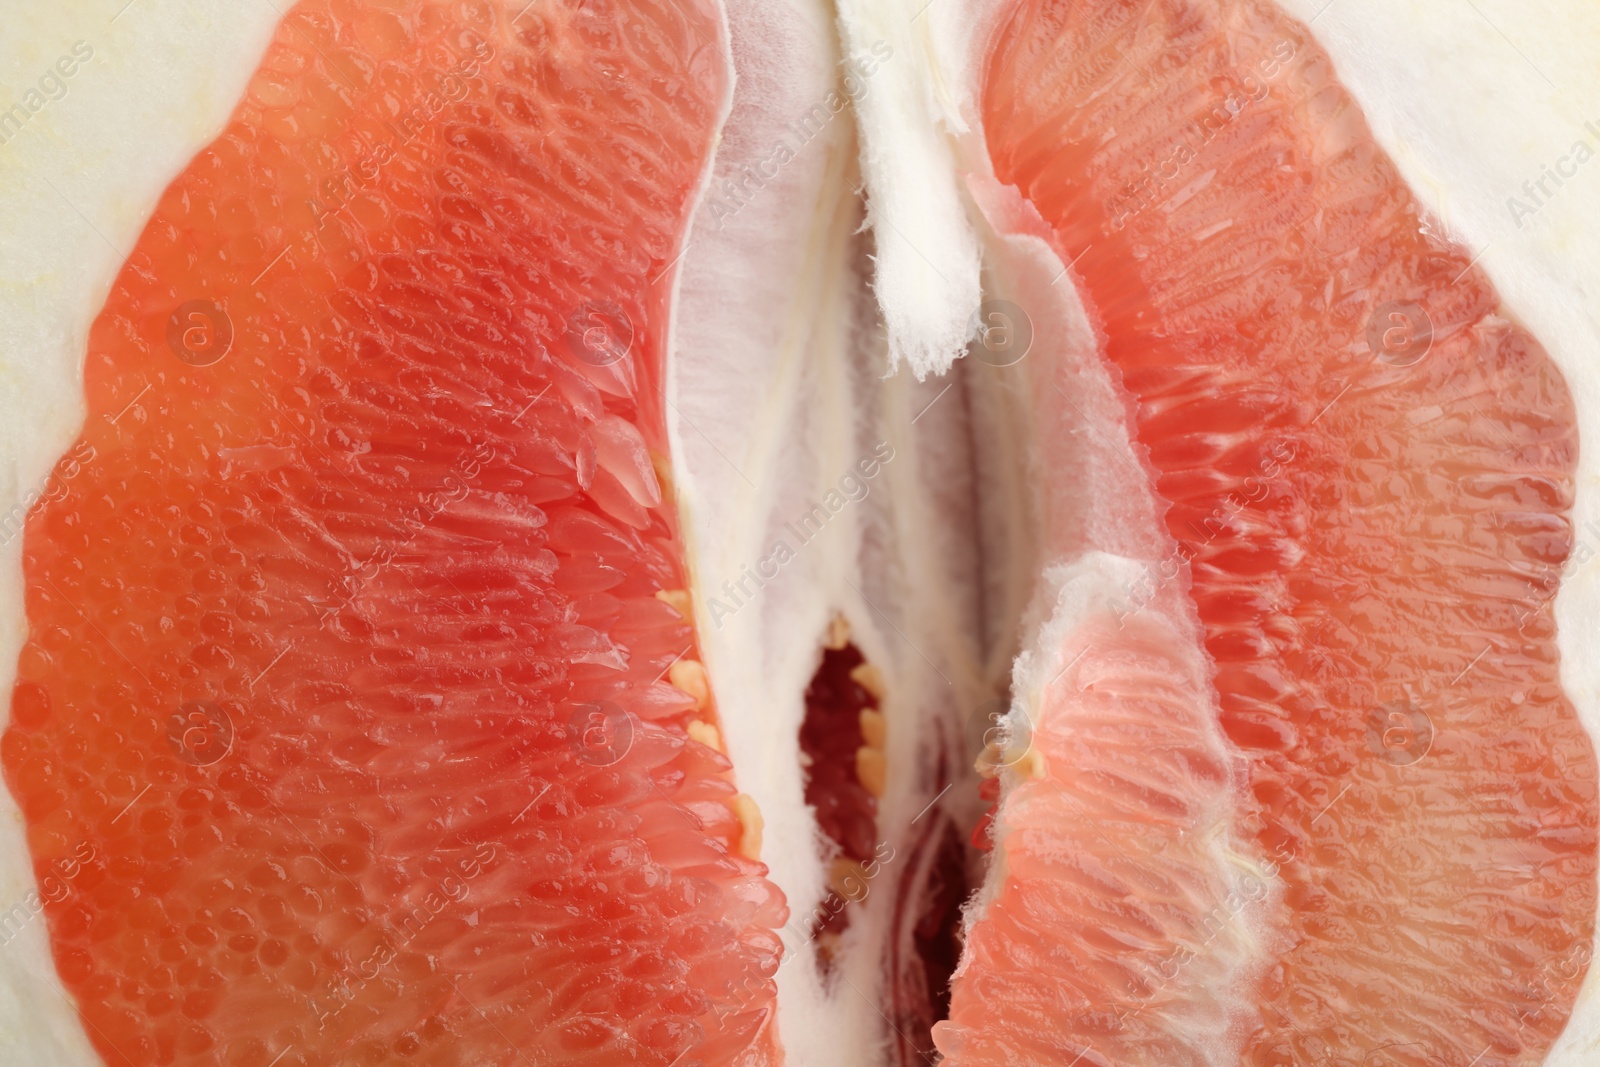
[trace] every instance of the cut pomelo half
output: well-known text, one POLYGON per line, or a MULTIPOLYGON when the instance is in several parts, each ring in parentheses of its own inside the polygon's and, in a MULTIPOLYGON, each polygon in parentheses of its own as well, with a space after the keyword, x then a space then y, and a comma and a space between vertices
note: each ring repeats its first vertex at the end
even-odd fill
MULTIPOLYGON (((1594 748, 1561 690, 1549 602, 1572 544, 1573 413, 1563 379, 1530 336, 1500 314, 1496 295, 1464 253, 1433 233, 1306 31, 1264 4, 1106 3, 1087 10, 1045 0, 1012 11, 987 72, 984 124, 997 178, 1027 197, 1078 284, 1129 412, 1105 421, 1130 437, 1159 502, 1167 548, 1106 589, 1066 634, 1046 630, 1044 655, 1066 657, 1059 682, 1032 686, 1035 749, 1049 770, 1041 785, 1018 775, 998 807, 992 895, 975 917, 941 1045, 951 1063, 1361 1063, 1539 1063, 1564 1024, 1590 956, 1595 898, 1594 748), (1186 717, 1160 700, 1168 690, 1215 695, 1217 720, 1244 761, 1249 797, 1223 820, 1205 812, 1202 760, 1117 759, 1126 738, 1163 734, 1137 717, 1167 718, 1169 740, 1186 717), (1185 850, 1230 827, 1249 827, 1254 852, 1236 863, 1256 891, 1205 892, 1166 872, 1200 866, 1185 850), (1199 688, 1151 631, 1179 591, 1194 605, 1211 669, 1199 688), (1261 966, 1218 979, 1234 938, 1253 931, 1261 966), (1153 841, 1137 832, 1166 818, 1175 833, 1153 841)), ((1045 369, 1037 392, 1044 407, 1075 403, 1045 369)))
POLYGON ((726 89, 716 18, 695 5, 308 4, 288 15, 228 130, 166 192, 89 338, 86 431, 58 474, 64 489, 31 515, 27 536, 29 626, 3 757, 41 879, 74 862, 73 892, 46 904, 58 970, 108 1064, 595 1063, 721 1062, 771 1043, 771 992, 784 902, 753 859, 757 816, 737 799, 696 650, 665 457, 661 391, 665 296, 726 89))
MULTIPOLYGON (((1566 384, 1465 254, 1416 205, 1306 30, 1261 3, 1031 0, 822 4, 309 0, 288 11, 230 124, 164 195, 88 336, 87 421, 27 521, 28 631, 0 757, 23 816, 51 958, 35 968, 105 1063, 731 1064, 1528 1065, 1542 1062, 1584 979, 1595 926, 1594 751, 1561 688, 1551 603, 1571 548, 1576 436, 1566 384)), ((0 918, 0 1051, 17 967, 0 918)))

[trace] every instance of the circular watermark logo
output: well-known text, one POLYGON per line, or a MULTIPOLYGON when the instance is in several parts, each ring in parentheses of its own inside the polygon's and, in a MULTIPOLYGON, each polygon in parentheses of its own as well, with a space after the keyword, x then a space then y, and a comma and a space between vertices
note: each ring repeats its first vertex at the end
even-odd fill
POLYGON ((166 337, 169 348, 182 361, 192 366, 205 367, 220 361, 230 350, 234 337, 234 330, 231 319, 222 307, 210 300, 191 300, 180 305, 169 317, 166 328, 166 337))
POLYGON ((980 773, 991 774, 1002 768, 1014 766, 1026 757, 1031 748, 1032 725, 1025 711, 1019 705, 1014 714, 1011 702, 1005 699, 994 699, 977 706, 969 718, 969 732, 979 753, 975 764, 980 773))
POLYGON ((167 725, 167 740, 175 755, 183 761, 196 766, 210 766, 225 757, 231 749, 234 733, 232 721, 226 710, 216 702, 186 702, 169 717, 167 725))
POLYGON ((570 737, 580 759, 597 766, 610 766, 624 758, 633 745, 636 729, 636 717, 610 702, 575 704, 569 717, 570 737))
POLYGON ((1420 361, 1430 350, 1434 335, 1432 322, 1426 311, 1419 303, 1412 301, 1391 301, 1379 305, 1369 319, 1366 330, 1366 340, 1369 350, 1379 362, 1396 367, 1408 367, 1420 361))
POLYGON ((1029 316, 1020 306, 1010 301, 997 299, 983 302, 972 319, 969 328, 974 340, 970 350, 976 358, 990 366, 1003 367, 1014 365, 1027 355, 1034 337, 1033 325, 1029 316))
POLYGON ((1369 750, 1382 761, 1397 766, 1408 766, 1419 761, 1428 754, 1434 739, 1434 729, 1430 717, 1421 709, 1409 702, 1402 701, 1384 705, 1368 713, 1366 725, 1366 737, 1369 750))
POLYGON ((593 366, 604 367, 613 364, 627 356, 634 341, 634 326, 626 311, 610 301, 588 301, 576 308, 568 318, 566 338, 569 349, 577 359, 593 366))

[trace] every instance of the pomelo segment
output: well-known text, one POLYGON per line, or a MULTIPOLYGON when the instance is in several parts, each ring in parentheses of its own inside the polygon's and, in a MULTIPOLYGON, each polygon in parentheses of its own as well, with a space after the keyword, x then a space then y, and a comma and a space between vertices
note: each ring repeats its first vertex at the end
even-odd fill
POLYGON ((991 757, 1007 785, 993 833, 991 889, 970 925, 949 1019, 933 1029, 938 1046, 951 1064, 1080 1063, 1200 1066, 1235 1062, 1241 1038, 1260 1023, 1251 985, 1272 945, 1266 921, 1278 885, 1272 871, 1233 851, 1233 830, 1241 801, 1236 753, 1221 739, 1206 692, 1205 665, 1176 595, 1124 622, 1115 611, 1119 577, 1138 573, 1132 560, 1092 553, 1048 576, 1059 600, 1043 640, 1052 650, 1029 711, 1033 726, 991 757))
MULTIPOLYGON (((1064 272, 1045 224, 1013 188, 973 177, 968 188, 991 229, 988 291, 1008 295, 987 305, 995 327, 1032 337, 1024 359, 986 370, 997 397, 1008 396, 1014 430, 1031 442, 1034 521, 1042 560, 1030 639, 1014 666, 1010 715, 989 736, 979 763, 993 807, 976 838, 992 855, 984 888, 967 913, 965 951, 954 981, 949 1018, 933 1031, 950 1063, 1231 1064, 1260 1018, 1254 986, 1281 947, 1281 882, 1254 840, 1260 817, 1239 754, 1220 728, 1195 610, 1182 581, 1172 581, 1132 612, 1125 589, 1164 564, 1175 579, 1175 542, 1157 523, 1161 510, 1131 441, 1127 401, 1104 365, 1098 337, 1074 288, 1059 284, 1064 272)), ((992 359, 987 333, 975 344, 975 354, 992 359)))
MULTIPOLYGON (((996 174, 1038 207, 1104 333, 1106 354, 1132 399, 1132 419, 1182 565, 1178 577, 1158 568, 1124 587, 1123 636, 1188 576, 1226 734, 1248 759, 1250 790, 1262 810, 1257 852, 1280 858, 1289 945, 1253 993, 1263 1021, 1242 1048, 1243 1063, 1537 1064, 1564 1023, 1588 960, 1595 905, 1595 777, 1593 748, 1561 690, 1549 603, 1568 552, 1575 443, 1570 399, 1559 374, 1529 335, 1497 313, 1498 298, 1467 256, 1432 231, 1308 33, 1270 7, 1248 3, 1064 3, 1028 0, 1011 17, 987 73, 984 122, 996 174)), ((1083 1063, 1110 1062, 1085 1027, 1083 1063)), ((985 1000, 993 1018, 1007 1019, 1005 1003, 985 1000)), ((986 1053, 961 1062, 1006 1062, 986 1053)))
POLYGON ((89 421, 54 483, 66 487, 31 515, 25 548, 30 626, 2 755, 40 876, 93 850, 64 897, 45 903, 59 972, 108 1064, 729 1063, 765 1055, 784 901, 751 858, 727 759, 703 742, 715 721, 686 608, 658 386, 671 270, 726 92, 716 16, 702 5, 304 3, 288 15, 233 122, 168 191, 94 326, 86 371, 89 421))

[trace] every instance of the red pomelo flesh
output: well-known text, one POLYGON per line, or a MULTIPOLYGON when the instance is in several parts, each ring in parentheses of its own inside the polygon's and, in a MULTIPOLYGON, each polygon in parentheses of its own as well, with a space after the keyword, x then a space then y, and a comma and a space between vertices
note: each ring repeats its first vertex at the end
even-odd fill
POLYGON ((309 0, 289 13, 227 130, 169 188, 92 329, 86 371, 88 422, 26 530, 28 639, 2 754, 40 879, 71 865, 69 891, 45 903, 57 968, 108 1065, 717 1064, 769 1046, 783 897, 743 855, 729 762, 686 730, 714 713, 665 680, 670 665, 698 659, 693 630, 658 593, 686 585, 671 492, 651 467, 666 452, 661 394, 665 294, 725 91, 714 12, 697 3, 357 3, 309 0), (632 329, 627 354, 584 342, 584 331, 632 329), (231 348, 216 355, 221 312, 232 325, 231 348))
POLYGON ((1253 1021, 1239 1003, 1238 986, 1256 970, 1245 929, 1260 925, 1272 891, 1267 877, 1241 878, 1218 861, 1239 796, 1232 754, 1222 744, 1204 697, 1205 673, 1190 623, 1170 596, 1123 622, 1102 608, 1061 641, 1062 665, 1046 688, 1026 754, 1015 760, 1017 782, 1005 791, 996 852, 1005 876, 969 932, 949 1022, 935 1027, 936 1042, 951 1063, 1063 1063, 1099 1055, 1108 1063, 1204 1067, 1229 1046, 1229 1034, 1253 1021))
MULTIPOLYGON (((1144 658, 1121 688, 1136 704, 1162 688, 1159 651, 1141 632, 1174 590, 1186 593, 1198 615, 1222 728, 1245 759, 1256 850, 1281 880, 1283 946, 1271 946, 1237 1061, 1264 1067, 1292 1064, 1538 1065, 1565 1023, 1588 963, 1595 905, 1596 789, 1593 746, 1560 688, 1551 604, 1568 551, 1576 442, 1571 402, 1561 376, 1531 336, 1499 313, 1496 293, 1461 250, 1436 236, 1308 32, 1266 4, 1026 1, 1010 17, 986 74, 985 125, 996 174, 1038 208, 1102 330, 1105 356, 1129 396, 1131 434, 1146 459, 1178 563, 1126 588, 1100 655, 1144 658), (1431 323, 1431 346, 1419 354, 1420 309, 1431 323)), ((1192 1001, 1167 1011, 1164 971, 1130 968, 1194 918, 1152 926, 1143 919, 1174 897, 1153 865, 1082 883, 1075 899, 1057 878, 1031 890, 1021 870, 1000 888, 1036 906, 1028 926, 1000 907, 975 923, 940 1044, 954 1063, 1220 1063, 1184 1041, 1192 1001), (1098 917, 1116 908, 1135 936, 1098 917)), ((1081 869, 1107 850, 1088 820, 1057 823, 1046 845, 1081 869)), ((1114 798, 1125 810, 1150 801, 1129 775, 1114 798)), ((1062 786, 1091 797, 1107 777, 1085 773, 1062 786)), ((1098 740, 1092 691, 1074 712, 1098 740)), ((1001 804, 1027 804, 1038 788, 1017 784, 1001 804)), ((1190 933, 1184 946, 1206 962, 1208 938, 1190 933)), ((1190 793, 1191 763, 1164 787, 1190 793)))

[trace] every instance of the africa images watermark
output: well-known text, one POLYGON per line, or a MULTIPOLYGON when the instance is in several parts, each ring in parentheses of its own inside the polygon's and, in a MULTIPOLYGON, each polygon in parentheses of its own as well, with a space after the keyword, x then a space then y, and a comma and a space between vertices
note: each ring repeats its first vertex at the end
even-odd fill
POLYGON ((883 868, 896 859, 896 850, 888 841, 881 841, 875 846, 871 856, 842 875, 810 912, 793 914, 778 932, 785 946, 784 963, 799 956, 798 949, 816 940, 817 933, 850 905, 864 903, 871 891, 873 883, 883 868))
POLYGON ((0 915, 0 948, 12 942, 28 924, 43 913, 46 904, 60 904, 71 892, 71 883, 85 867, 96 860, 96 849, 87 842, 79 842, 71 855, 50 862, 50 871, 41 878, 36 889, 30 890, 22 900, 0 915))
POLYGON ((1175 981, 1187 966, 1224 931, 1234 927, 1239 915, 1268 897, 1281 869, 1296 859, 1293 847, 1286 842, 1275 846, 1272 856, 1263 860, 1259 871, 1248 871, 1209 912, 1202 916, 1194 934, 1203 936, 1197 941, 1179 941, 1155 964, 1134 956, 1133 964, 1144 971, 1144 975, 1130 975, 1125 987, 1132 1003, 1116 1009, 1114 1032, 1125 1026, 1130 1018, 1136 1018, 1153 1001, 1158 993, 1175 981))
POLYGON ((467 79, 476 75, 496 52, 488 41, 479 39, 472 42, 470 54, 460 58, 458 63, 439 76, 437 85, 386 122, 387 130, 391 137, 371 136, 369 131, 357 131, 352 134, 359 157, 343 170, 322 179, 318 184, 319 196, 309 201, 312 214, 320 231, 328 218, 343 210, 357 191, 363 190, 377 179, 380 169, 395 159, 404 147, 421 135, 424 129, 437 118, 447 105, 466 98, 468 91, 467 79))
POLYGON ((334 581, 334 597, 319 614, 319 625, 323 625, 353 604, 367 584, 376 578, 401 553, 413 543, 435 518, 451 505, 467 496, 472 482, 486 465, 497 457, 497 451, 491 443, 479 442, 461 457, 444 479, 441 487, 426 494, 400 516, 400 524, 408 535, 404 542, 383 544, 355 570, 348 570, 334 581))
MULTIPOLYGON (((892 844, 881 840, 876 844, 870 857, 846 874, 808 912, 791 914, 777 933, 783 948, 776 968, 781 969, 802 956, 800 950, 815 941, 824 927, 849 906, 863 904, 871 893, 873 884, 884 868, 895 861, 897 854, 892 844)), ((759 995, 774 978, 746 972, 738 985, 739 996, 717 1006, 714 1010, 720 1020, 731 1012, 744 1010, 745 998, 759 995)))
MULTIPOLYGON (((1533 216, 1559 193, 1566 181, 1576 177, 1580 168, 1598 153, 1587 138, 1573 141, 1567 153, 1557 158, 1553 164, 1541 164, 1541 172, 1538 177, 1524 181, 1521 188, 1526 199, 1513 195, 1507 197, 1506 206, 1512 221, 1519 230, 1523 227, 1525 220, 1533 216), (1554 183, 1554 189, 1550 189, 1550 183, 1554 183)), ((1594 145, 1600 145, 1600 129, 1593 120, 1585 122, 1584 129, 1594 139, 1594 145)))
POLYGON ((1561 566, 1536 588, 1533 595, 1521 599, 1516 621, 1518 632, 1526 636, 1532 636, 1530 626, 1550 625, 1549 615, 1560 589, 1586 564, 1600 554, 1600 526, 1593 519, 1584 523, 1582 532, 1588 536, 1575 536, 1580 532, 1575 529, 1574 542, 1561 566))
POLYGON ((1285 39, 1277 42, 1268 55, 1255 63, 1255 73, 1246 73, 1234 88, 1204 112, 1181 127, 1178 137, 1160 158, 1142 165, 1142 175, 1127 184, 1105 204, 1105 215, 1110 218, 1109 230, 1119 232, 1132 217, 1161 201, 1163 189, 1171 185, 1204 148, 1253 103, 1263 101, 1270 92, 1269 82, 1276 78, 1295 56, 1296 48, 1292 41, 1285 39))
POLYGON ((1121 628, 1129 617, 1137 613, 1154 600, 1161 589, 1183 576, 1194 556, 1208 547, 1222 531, 1228 529, 1235 516, 1247 508, 1261 504, 1271 493, 1272 485, 1295 459, 1297 450, 1293 440, 1281 439, 1267 444, 1258 462, 1257 472, 1245 478, 1238 489, 1229 492, 1194 529, 1204 539, 1194 542, 1184 539, 1176 542, 1164 558, 1146 567, 1138 578, 1125 584, 1122 596, 1111 605, 1121 628))
POLYGON ((867 93, 868 81, 882 64, 893 58, 893 48, 885 41, 879 40, 871 46, 867 55, 846 61, 842 89, 831 90, 797 120, 785 125, 785 134, 770 145, 766 155, 754 163, 742 166, 737 177, 727 177, 714 187, 708 201, 709 210, 719 227, 754 199, 755 193, 777 178, 781 172, 803 149, 826 129, 848 104, 859 102, 867 93))
POLYGON ((95 55, 93 47, 83 40, 73 42, 69 54, 63 54, 38 78, 37 87, 27 89, 17 102, 0 112, 0 145, 7 144, 20 133, 25 125, 51 102, 64 98, 69 92, 69 80, 95 55))
POLYGON ((812 542, 832 520, 850 505, 863 501, 870 491, 870 483, 895 456, 894 448, 885 440, 874 444, 872 453, 862 458, 838 480, 836 486, 827 490, 819 503, 815 503, 797 520, 783 523, 783 530, 788 536, 780 536, 772 543, 767 554, 753 565, 744 566, 737 577, 723 582, 721 589, 723 596, 711 596, 707 605, 713 623, 719 630, 725 620, 752 601, 765 585, 775 579, 784 567, 798 556, 798 549, 812 542))
POLYGON ((0 545, 8 544, 22 532, 28 515, 40 500, 58 504, 67 497, 69 484, 96 455, 94 446, 81 439, 56 465, 41 488, 30 490, 8 511, 0 519, 0 545))
POLYGON ((404 900, 403 911, 379 920, 384 928, 376 945, 347 972, 337 972, 328 978, 322 991, 307 998, 317 1018, 319 1031, 345 1007, 354 1002, 360 989, 378 978, 452 903, 460 904, 470 897, 470 882, 492 869, 499 853, 493 844, 480 842, 474 845, 471 856, 455 858, 454 869, 435 879, 419 893, 413 892, 404 900))

